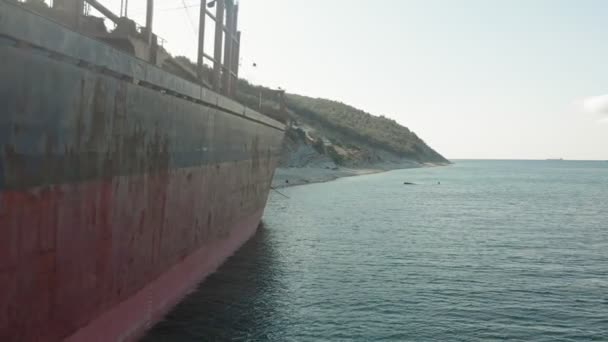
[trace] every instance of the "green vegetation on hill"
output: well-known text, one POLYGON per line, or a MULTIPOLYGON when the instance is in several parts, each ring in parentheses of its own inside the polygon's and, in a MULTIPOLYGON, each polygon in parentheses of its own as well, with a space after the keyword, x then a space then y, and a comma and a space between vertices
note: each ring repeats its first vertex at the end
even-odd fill
POLYGON ((357 141, 365 143, 373 147, 383 149, 403 157, 422 162, 430 161, 439 162, 446 162, 448 161, 428 146, 415 134, 406 127, 402 126, 393 120, 382 116, 375 116, 353 107, 339 102, 325 99, 313 98, 291 94, 287 98, 288 108, 299 116, 303 116, 309 119, 315 120, 357 141))
MULTIPOLYGON (((375 116, 343 103, 326 99, 314 98, 293 94, 287 94, 286 101, 288 119, 303 122, 320 130, 332 142, 340 146, 360 147, 361 145, 390 152, 400 157, 420 162, 433 162, 444 163, 448 162, 445 158, 431 148, 413 132, 391 119, 381 116, 375 116)), ((280 120, 285 121, 284 114, 280 113, 277 95, 275 91, 264 87, 259 87, 242 80, 239 84, 238 101, 263 113, 280 120), (262 108, 259 110, 259 102, 260 92, 262 96, 262 108)))

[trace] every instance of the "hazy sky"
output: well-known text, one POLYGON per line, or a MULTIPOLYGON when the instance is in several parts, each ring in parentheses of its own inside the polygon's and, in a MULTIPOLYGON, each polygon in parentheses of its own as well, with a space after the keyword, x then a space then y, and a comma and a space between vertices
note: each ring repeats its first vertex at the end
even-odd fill
MULTIPOLYGON (((608 0, 367 0, 241 0, 240 27, 243 32, 241 75, 255 82, 305 95, 339 100, 377 115, 385 115, 408 127, 447 158, 527 158, 608 159, 608 95, 608 63, 608 25, 606 21, 608 0)), ((195 57, 199 0, 156 0, 155 30, 168 41, 167 46, 172 53, 195 57)), ((129 14, 143 24, 143 0, 130 0, 129 14)), ((118 11, 119 0, 103 0, 118 11)))

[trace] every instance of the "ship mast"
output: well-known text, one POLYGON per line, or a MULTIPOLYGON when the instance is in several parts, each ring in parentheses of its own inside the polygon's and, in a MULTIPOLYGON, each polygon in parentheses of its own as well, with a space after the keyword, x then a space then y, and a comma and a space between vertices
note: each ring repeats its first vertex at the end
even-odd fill
MULTIPOLYGON (((238 15, 239 5, 233 0, 200 0, 200 14, 196 77, 201 85, 209 86, 214 90, 224 95, 231 97, 236 96, 236 88, 238 81, 238 76, 241 33, 238 29, 238 15), (207 17, 215 22, 213 56, 211 56, 205 52, 205 30, 207 17), (212 67, 210 80, 205 80, 205 68, 204 63, 205 59, 212 63, 212 67), (215 12, 210 11, 214 6, 215 12)), ((84 15, 84 3, 86 2, 117 25, 121 23, 122 18, 114 13, 97 0, 54 0, 53 7, 62 12, 66 22, 77 30, 82 29, 82 19, 84 15)), ((149 48, 148 61, 156 65, 158 51, 156 37, 153 32, 154 10, 154 0, 146 0, 146 23, 143 29, 144 39, 149 48)))
POLYGON ((146 27, 145 25, 147 40, 148 44, 152 44, 152 39, 153 33, 152 26, 153 28, 154 1, 152 0, 147 0, 146 13, 146 27))
POLYGON ((236 87, 238 80, 238 67, 240 44, 240 31, 238 31, 238 4, 234 4, 234 0, 214 0, 210 2, 207 0, 201 0, 200 6, 197 69, 199 81, 204 82, 204 59, 207 59, 213 63, 213 69, 211 77, 211 85, 213 89, 227 96, 234 97, 236 94, 236 87), (207 17, 215 21, 214 53, 213 58, 205 52, 204 42, 206 19, 207 17), (215 15, 208 9, 210 7, 216 7, 215 15))

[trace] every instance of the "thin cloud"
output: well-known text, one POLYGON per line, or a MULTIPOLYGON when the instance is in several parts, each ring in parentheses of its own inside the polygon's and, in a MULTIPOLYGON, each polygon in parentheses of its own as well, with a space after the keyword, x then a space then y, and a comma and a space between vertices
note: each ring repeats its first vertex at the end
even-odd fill
POLYGON ((583 106, 584 110, 590 113, 597 114, 604 116, 608 116, 608 94, 604 95, 589 97, 583 100, 583 106))

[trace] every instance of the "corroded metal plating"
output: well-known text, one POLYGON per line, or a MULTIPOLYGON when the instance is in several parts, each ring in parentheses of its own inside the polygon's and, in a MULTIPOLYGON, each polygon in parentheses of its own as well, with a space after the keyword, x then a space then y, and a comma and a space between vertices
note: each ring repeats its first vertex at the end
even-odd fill
POLYGON ((13 6, 0 2, 0 341, 57 341, 71 336, 75 341, 114 320, 128 320, 134 325, 113 329, 111 338, 130 340, 152 319, 158 319, 165 309, 213 268, 208 266, 197 270, 189 260, 208 260, 210 265, 219 263, 254 230, 265 205, 283 134, 282 125, 192 84, 136 61, 98 42, 82 37, 55 24, 18 11, 13 6), (162 288, 178 290, 166 298, 155 298, 148 311, 135 308, 143 290, 161 280, 162 288), (32 27, 28 35, 10 28, 14 18, 21 18, 32 27), (112 57, 101 66, 93 50, 112 57), (48 44, 35 35, 42 35, 63 45, 48 44), (8 11, 15 15, 7 21, 8 11))

